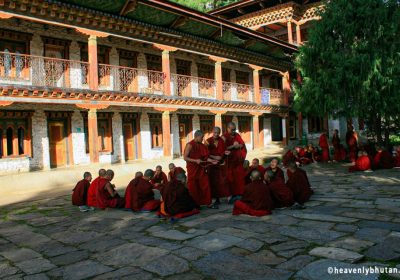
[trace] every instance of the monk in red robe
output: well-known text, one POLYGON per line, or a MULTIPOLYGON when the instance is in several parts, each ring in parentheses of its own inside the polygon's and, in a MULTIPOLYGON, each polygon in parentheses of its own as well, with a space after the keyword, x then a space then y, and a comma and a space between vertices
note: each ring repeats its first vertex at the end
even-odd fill
POLYGON ((207 163, 215 164, 219 163, 215 160, 209 158, 208 148, 202 143, 204 136, 203 131, 197 130, 194 135, 194 139, 187 144, 185 148, 184 155, 184 159, 187 163, 188 185, 189 192, 195 201, 197 205, 204 205, 211 206, 212 200, 211 195, 211 191, 209 183, 209 178, 207 172, 207 163))
POLYGON ((158 209, 160 205, 160 201, 155 199, 154 198, 154 194, 153 190, 154 186, 150 183, 150 179, 154 177, 154 171, 148 168, 144 173, 142 177, 135 178, 133 181, 131 181, 127 188, 130 187, 129 190, 130 194, 126 196, 131 199, 126 199, 125 208, 129 208, 134 211, 138 211, 145 212, 154 211, 158 209))
POLYGON ((370 159, 367 153, 365 152, 360 151, 358 154, 358 157, 356 161, 354 166, 349 167, 349 172, 364 171, 371 169, 371 164, 370 159))
POLYGON ((265 172, 265 168, 259 164, 259 160, 260 159, 256 158, 252 160, 252 164, 250 165, 249 169, 246 174, 245 179, 245 183, 246 185, 252 182, 250 178, 252 171, 256 170, 260 171, 262 177, 263 177, 265 172))
POLYGON ((97 187, 98 183, 101 178, 105 178, 106 174, 106 170, 104 169, 100 169, 98 173, 99 176, 92 181, 88 190, 87 197, 87 206, 92 207, 97 207, 96 201, 96 197, 97 187))
POLYGON ((346 152, 343 146, 340 142, 339 132, 336 128, 333 132, 332 140, 332 144, 334 148, 334 160, 332 161, 337 162, 344 161, 346 157, 346 152))
POLYGON ((175 180, 170 182, 162 189, 161 193, 162 197, 162 201, 159 213, 161 216, 168 217, 182 218, 197 214, 201 211, 198 210, 199 207, 190 195, 186 185, 186 177, 185 173, 178 173, 175 180))
POLYGON ((374 169, 390 169, 394 167, 393 158, 391 154, 385 149, 381 147, 380 146, 377 150, 377 152, 374 158, 374 163, 373 165, 374 169))
POLYGON ((120 197, 118 193, 115 189, 115 186, 111 182, 114 177, 114 173, 113 170, 107 170, 105 178, 100 178, 97 185, 96 196, 96 203, 97 207, 101 209, 112 208, 124 208, 124 199, 120 197))
POLYGON ((227 157, 226 162, 227 177, 226 181, 230 189, 231 196, 231 203, 241 195, 242 195, 244 191, 245 179, 245 175, 243 165, 245 159, 247 154, 246 146, 240 135, 236 131, 236 127, 235 123, 231 122, 227 124, 227 132, 221 137, 224 139, 227 151, 226 152, 227 157))
POLYGON ((233 215, 247 214, 253 216, 263 216, 267 215, 272 214, 273 202, 271 196, 270 190, 264 182, 263 182, 261 174, 258 170, 254 170, 251 174, 252 183, 246 185, 244 191, 243 195, 241 199, 234 202, 233 215))
POLYGON ((284 155, 282 161, 283 164, 286 168, 291 161, 296 161, 296 158, 292 150, 288 150, 284 155))
POLYGON ((297 204, 294 208, 304 208, 303 204, 308 201, 313 193, 307 175, 305 171, 297 167, 296 162, 291 162, 288 166, 288 173, 287 171, 288 177, 287 185, 293 193, 294 200, 297 204))
POLYGON ((166 184, 168 181, 167 175, 162 171, 162 166, 158 165, 156 168, 154 175, 150 182, 151 183, 152 183, 158 190, 160 186, 166 184))
POLYGON ((168 174, 168 181, 174 181, 176 178, 177 174, 182 173, 186 174, 186 172, 183 168, 179 167, 176 167, 174 163, 170 163, 169 166, 169 170, 170 170, 168 174))
POLYGON ((395 154, 393 159, 394 167, 400 167, 400 146, 397 146, 395 149, 395 154))
MULTIPOLYGON (((272 171, 273 175, 274 173, 274 178, 279 178, 285 182, 285 179, 283 170, 278 166, 279 162, 277 158, 273 158, 270 163, 270 165, 266 168, 266 172, 268 171, 272 171)), ((266 180, 265 176, 264 179, 266 180)))
POLYGON ((351 162, 355 162, 357 154, 358 142, 358 138, 357 134, 354 130, 354 128, 353 126, 349 126, 346 135, 346 142, 348 149, 348 155, 349 159, 351 162))
POLYGON ((321 154, 321 161, 324 162, 328 162, 330 161, 329 148, 329 142, 328 137, 326 133, 326 131, 322 132, 319 139, 319 145, 322 151, 321 154))
POLYGON ((272 172, 272 170, 267 170, 265 173, 265 180, 271 192, 271 193, 275 208, 284 208, 292 206, 294 204, 294 200, 292 191, 286 186, 285 181, 281 177, 277 177, 276 173, 272 172))
POLYGON ((131 201, 132 203, 132 196, 131 198, 132 190, 137 183, 137 180, 135 179, 143 177, 143 173, 139 171, 135 173, 135 178, 132 180, 131 180, 126 189, 125 192, 124 199, 125 197, 125 207, 123 208, 130 209, 132 208, 131 201))
POLYGON ((214 127, 213 132, 213 136, 209 138, 205 141, 205 145, 207 146, 209 154, 209 158, 216 160, 218 164, 208 166, 208 173, 210 184, 212 198, 215 198, 215 201, 211 208, 217 209, 220 204, 220 198, 224 197, 228 197, 230 195, 228 187, 226 183, 225 174, 225 152, 226 148, 224 140, 220 137, 221 129, 218 127, 214 127))
POLYGON ((90 209, 87 205, 87 194, 90 184, 92 180, 92 176, 90 172, 85 172, 83 176, 83 179, 78 182, 73 190, 72 199, 72 204, 76 206, 79 206, 80 211, 83 212, 89 211, 90 209))

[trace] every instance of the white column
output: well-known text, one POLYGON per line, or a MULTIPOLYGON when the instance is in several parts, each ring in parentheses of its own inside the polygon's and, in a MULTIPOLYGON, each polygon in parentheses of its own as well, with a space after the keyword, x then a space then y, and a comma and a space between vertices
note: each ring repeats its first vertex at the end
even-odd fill
POLYGON ((192 121, 193 123, 192 122, 193 128, 193 136, 194 138, 194 134, 196 130, 200 130, 200 121, 199 116, 198 114, 194 114, 192 121))
MULTIPOLYGON (((191 83, 191 87, 192 93, 191 91, 192 97, 198 97, 199 95, 199 89, 198 80, 197 82, 194 78, 191 83)), ((198 68, 196 63, 193 59, 192 61, 191 66, 191 76, 194 77, 198 77, 198 68)))
MULTIPOLYGON (((140 93, 143 88, 149 88, 148 77, 145 72, 141 71, 139 73, 139 91, 140 93)), ((139 53, 137 57, 137 63, 138 69, 147 69, 147 63, 146 58, 144 53, 139 53)))
POLYGON ((124 154, 123 150, 124 148, 123 141, 123 135, 122 130, 123 132, 122 122, 122 118, 120 113, 114 113, 112 119, 112 133, 113 149, 112 162, 114 163, 123 161, 122 160, 122 154, 124 158, 124 154))
POLYGON ((284 118, 282 118, 282 138, 286 138, 287 133, 286 130, 286 119, 284 118))
POLYGON ((271 118, 265 118, 264 121, 264 142, 265 146, 266 146, 272 142, 272 127, 271 118))
POLYGON ((33 167, 40 169, 50 169, 50 159, 49 142, 47 124, 47 118, 43 110, 36 110, 32 118, 32 133, 33 157, 31 163, 33 167))
POLYGON ((84 130, 83 118, 81 113, 79 110, 75 110, 71 118, 72 141, 72 145, 74 162, 75 165, 80 164, 85 164, 90 163, 90 159, 89 154, 86 153, 86 146, 84 130))
POLYGON ((140 131, 141 137, 142 151, 142 155, 143 159, 148 159, 152 158, 151 145, 151 137, 149 119, 147 113, 148 112, 143 112, 140 117, 140 125, 141 129, 140 131))
POLYGON ((173 157, 178 157, 180 156, 180 152, 179 133, 179 122, 178 117, 176 113, 172 113, 174 114, 171 114, 171 135, 172 153, 173 157))

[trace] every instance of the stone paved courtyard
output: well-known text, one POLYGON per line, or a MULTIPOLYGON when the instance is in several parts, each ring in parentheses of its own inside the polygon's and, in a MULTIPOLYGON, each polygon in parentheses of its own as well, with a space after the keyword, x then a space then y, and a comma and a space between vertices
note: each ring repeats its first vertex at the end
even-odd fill
POLYGON ((152 214, 134 214, 128 211, 116 210, 81 213, 70 202, 70 195, 31 202, 24 202, 0 208, 0 278, 5 279, 83 279, 87 278, 104 279, 177 279, 181 280, 208 279, 325 279, 396 279, 399 275, 328 274, 328 267, 345 268, 359 268, 363 266, 400 267, 400 169, 352 174, 347 173, 347 167, 343 165, 313 165, 306 168, 315 193, 305 210, 277 210, 270 216, 259 218, 245 216, 231 217, 231 206, 225 204, 218 210, 205 210, 199 215, 182 220, 173 224, 159 219, 152 214))

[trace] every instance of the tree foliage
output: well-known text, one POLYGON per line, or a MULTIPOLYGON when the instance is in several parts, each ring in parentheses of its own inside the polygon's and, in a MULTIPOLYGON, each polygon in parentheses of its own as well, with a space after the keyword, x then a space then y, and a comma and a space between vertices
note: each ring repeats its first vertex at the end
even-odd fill
POLYGON ((176 2, 176 3, 198 10, 204 12, 224 6, 234 2, 240 1, 238 0, 172 0, 172 2, 176 2))
POLYGON ((400 111, 400 5, 398 0, 333 0, 326 2, 324 10, 321 14, 321 20, 317 21, 310 30, 309 38, 306 44, 300 48, 295 62, 303 78, 301 85, 295 85, 295 110, 316 115, 330 114, 334 116, 353 117, 359 117, 365 119, 369 127, 380 140, 383 131, 385 135, 396 125, 400 127, 399 119, 400 111))

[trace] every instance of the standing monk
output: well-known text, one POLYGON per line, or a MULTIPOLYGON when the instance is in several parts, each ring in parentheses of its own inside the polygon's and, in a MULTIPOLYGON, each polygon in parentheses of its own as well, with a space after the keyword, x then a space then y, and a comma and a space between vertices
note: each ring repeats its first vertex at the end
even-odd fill
POLYGON ((203 131, 197 130, 194 135, 194 139, 187 144, 185 148, 184 155, 184 159, 187 164, 188 182, 188 186, 189 192, 195 201, 199 206, 204 205, 211 206, 212 199, 211 198, 211 193, 208 176, 205 164, 209 162, 213 164, 217 164, 217 161, 209 158, 209 153, 207 147, 202 143, 204 136, 203 131))
POLYGON ((348 149, 348 155, 349 159, 351 162, 355 162, 356 160, 357 155, 358 139, 357 133, 354 131, 354 127, 352 125, 348 125, 348 130, 346 134, 346 142, 348 149))
POLYGON ((87 194, 92 178, 92 176, 90 172, 85 172, 83 176, 83 179, 78 182, 73 190, 72 199, 72 204, 76 206, 79 206, 80 211, 83 212, 90 210, 90 209, 87 205, 87 194))
POLYGON ((272 214, 273 202, 271 196, 270 190, 264 183, 262 179, 261 173, 257 170, 253 170, 250 177, 253 183, 246 185, 243 195, 241 199, 234 202, 234 206, 232 214, 235 215, 245 214, 253 216, 263 216, 267 215, 272 214))
POLYGON ((245 180, 245 175, 243 164, 247 154, 247 150, 244 142, 241 137, 236 131, 236 127, 235 123, 231 122, 227 124, 227 131, 222 137, 225 142, 227 153, 226 151, 227 157, 226 163, 227 173, 227 183, 230 189, 230 192, 232 196, 231 203, 243 194, 244 190, 245 180))
POLYGON ((180 167, 176 167, 174 163, 170 163, 169 166, 169 170, 170 170, 168 174, 168 180, 169 182, 175 180, 177 175, 177 174, 182 173, 186 173, 184 169, 180 167))
POLYGON ((96 201, 97 207, 102 209, 109 208, 123 208, 124 206, 124 199, 120 197, 118 193, 115 189, 115 187, 111 182, 114 177, 114 173, 113 170, 108 170, 106 171, 106 175, 104 178, 100 178, 97 186, 96 197, 96 201))
POLYGON ((212 197, 216 199, 212 207, 213 208, 217 209, 220 202, 220 198, 224 197, 228 197, 230 195, 228 187, 225 181, 225 166, 223 165, 224 161, 225 151, 226 149, 224 140, 220 137, 221 129, 218 127, 214 127, 213 132, 213 136, 209 138, 205 142, 205 144, 208 148, 210 158, 215 160, 219 162, 218 164, 208 166, 208 172, 212 197))
POLYGON ((326 133, 326 131, 323 131, 320 136, 319 141, 319 145, 322 151, 321 156, 321 161, 324 162, 328 162, 330 161, 329 150, 329 144, 328 137, 326 133))
POLYGON ((106 174, 106 170, 104 169, 100 169, 98 173, 99 176, 92 181, 88 190, 87 199, 87 206, 92 207, 97 207, 96 200, 96 195, 98 183, 101 178, 105 178, 106 174))
POLYGON ((345 151, 343 146, 340 142, 339 132, 336 128, 333 132, 332 140, 332 144, 334 148, 334 162, 344 161, 346 156, 345 151))
POLYGON ((162 171, 162 166, 158 165, 156 168, 154 175, 150 182, 157 188, 158 188, 162 185, 166 184, 168 181, 167 175, 162 171))

